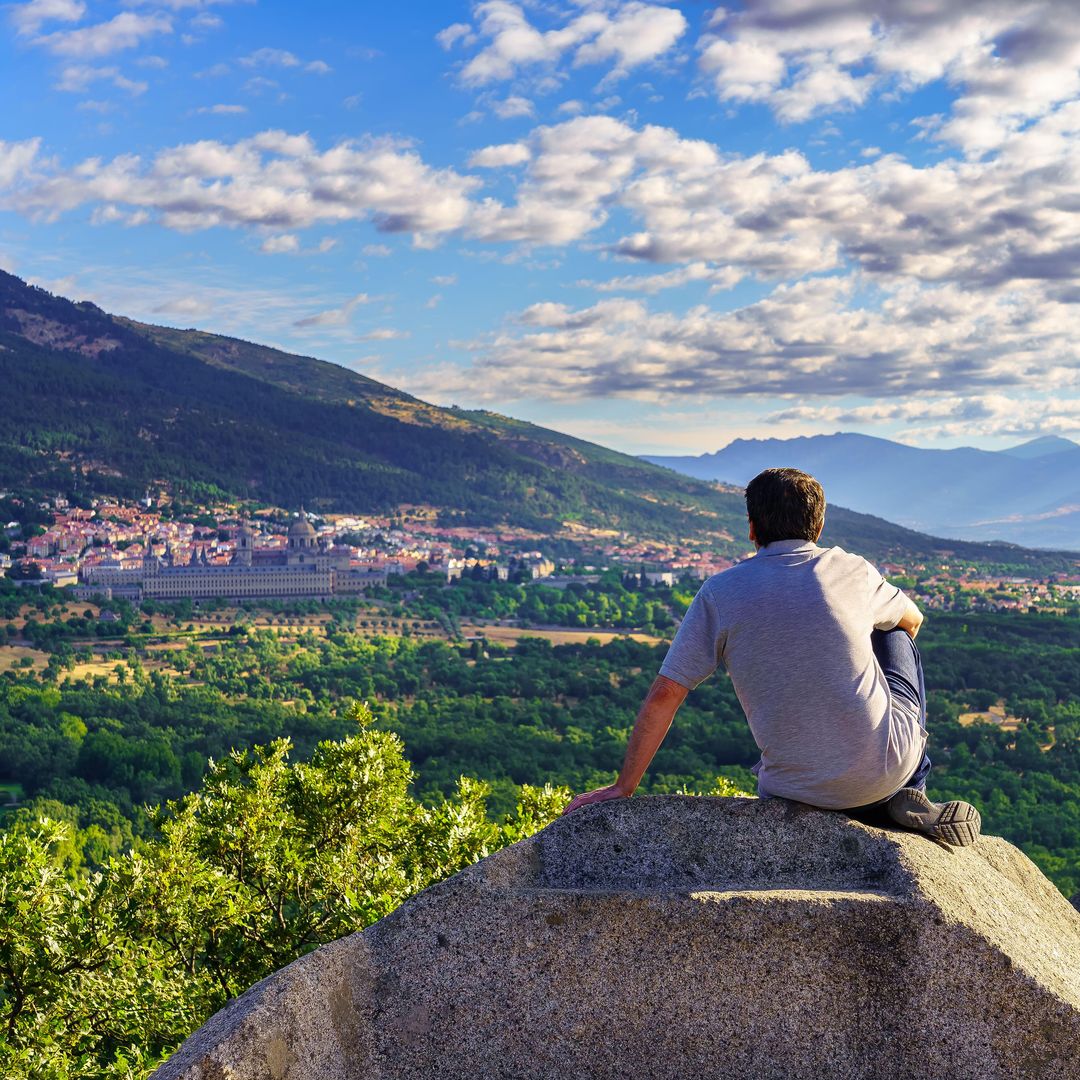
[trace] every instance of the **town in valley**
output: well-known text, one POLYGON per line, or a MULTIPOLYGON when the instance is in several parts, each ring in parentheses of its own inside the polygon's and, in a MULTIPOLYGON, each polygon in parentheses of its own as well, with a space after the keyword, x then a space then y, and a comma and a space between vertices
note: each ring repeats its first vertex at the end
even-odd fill
MULTIPOLYGON (((193 601, 325 600, 363 594, 410 574, 434 575, 449 586, 464 577, 474 581, 539 583, 551 588, 593 584, 612 571, 654 587, 698 582, 733 565, 731 554, 707 550, 700 544, 675 544, 567 522, 555 538, 508 525, 489 528, 444 523, 434 507, 402 506, 390 515, 322 514, 262 506, 177 504, 164 490, 138 501, 92 498, 77 507, 60 495, 30 505, 8 492, 0 492, 0 505, 31 512, 4 524, 0 536, 0 575, 25 587, 67 589, 74 600, 193 601)), ((1033 576, 951 560, 946 550, 939 561, 881 561, 879 570, 931 609, 1012 611, 1073 609, 1080 606, 1080 570, 1033 576)), ((742 558, 753 554, 749 543, 742 558)))

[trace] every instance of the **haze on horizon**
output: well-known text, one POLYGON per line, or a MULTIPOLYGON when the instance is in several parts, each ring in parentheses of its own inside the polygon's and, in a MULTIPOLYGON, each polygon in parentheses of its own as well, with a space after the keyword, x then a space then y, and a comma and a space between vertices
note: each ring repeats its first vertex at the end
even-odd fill
POLYGON ((446 3, 392 7, 211 0, 23 0, 0 10, 0 88, 6 121, 0 142, 0 266, 59 293, 147 321, 215 330, 335 361, 438 403, 491 408, 635 453, 703 453, 735 440, 853 430, 919 445, 1003 448, 1043 434, 1080 437, 1080 259, 1080 21, 1066 0, 843 2, 753 0, 727 8, 636 0, 446 3))

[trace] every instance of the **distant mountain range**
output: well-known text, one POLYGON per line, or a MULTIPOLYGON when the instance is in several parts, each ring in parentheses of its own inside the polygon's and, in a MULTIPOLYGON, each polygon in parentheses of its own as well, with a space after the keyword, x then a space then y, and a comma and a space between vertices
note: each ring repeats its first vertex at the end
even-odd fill
MULTIPOLYGON (((380 513, 408 503, 434 506, 445 521, 482 526, 509 523, 554 536, 582 526, 627 532, 641 538, 694 540, 733 557, 747 550, 743 495, 612 450, 491 412, 439 408, 338 365, 202 331, 155 327, 108 314, 89 302, 72 303, 0 271, 0 488, 46 493, 95 492, 135 497, 162 480, 189 501, 238 496, 292 508, 303 502, 309 509, 380 513)), ((948 550, 960 559, 1045 570, 1073 567, 1074 555, 1026 551, 1010 545, 945 542, 881 520, 834 507, 829 514, 825 539, 879 560, 923 558, 948 550)))
POLYGON ((969 540, 1001 540, 1033 547, 1080 549, 1080 444, 1050 435, 998 452, 967 448, 945 450, 921 449, 862 434, 839 433, 790 439, 736 440, 717 452, 694 457, 650 456, 645 459, 696 478, 745 485, 757 472, 769 467, 792 466, 814 474, 822 483, 828 500, 937 536, 969 540))

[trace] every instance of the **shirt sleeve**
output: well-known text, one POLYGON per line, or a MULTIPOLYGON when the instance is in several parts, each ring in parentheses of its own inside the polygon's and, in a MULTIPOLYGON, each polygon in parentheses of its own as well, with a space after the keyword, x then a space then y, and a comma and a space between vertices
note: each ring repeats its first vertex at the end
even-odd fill
POLYGON ((658 673, 689 689, 693 689, 716 670, 719 665, 723 646, 724 634, 717 605, 703 586, 696 595, 685 615, 658 673))
POLYGON ((907 611, 910 600, 899 588, 889 583, 871 564, 867 563, 867 567, 871 612, 875 629, 884 631, 894 629, 907 611))

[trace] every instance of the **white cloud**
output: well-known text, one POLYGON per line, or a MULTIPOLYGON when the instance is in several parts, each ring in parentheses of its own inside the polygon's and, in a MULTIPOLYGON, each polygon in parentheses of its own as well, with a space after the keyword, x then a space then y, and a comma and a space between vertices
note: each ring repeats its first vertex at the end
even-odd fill
POLYGON ((581 281, 580 285, 594 288, 600 292, 640 292, 655 294, 663 290, 680 287, 693 283, 709 283, 711 292, 729 289, 739 283, 743 276, 741 272, 731 267, 715 267, 703 262, 696 262, 664 273, 645 275, 626 275, 603 281, 581 281))
POLYGON ((353 316, 355 308, 371 303, 374 299, 364 292, 353 297, 337 308, 330 309, 296 320, 293 325, 297 328, 303 329, 322 328, 337 328, 347 326, 353 316))
POLYGON ((113 77, 113 85, 135 96, 142 95, 148 88, 148 84, 144 81, 130 79, 120 74, 113 77))
POLYGON ((266 254, 296 253, 299 249, 299 238, 294 234, 281 234, 274 236, 267 237, 260 246, 260 250, 266 254))
POLYGON ((300 66, 301 62, 292 52, 277 48, 263 47, 244 57, 239 60, 240 64, 247 67, 268 67, 291 68, 300 66))
POLYGON ((220 29, 224 25, 224 21, 219 16, 203 11, 196 15, 191 19, 189 24, 192 29, 199 31, 220 29))
POLYGON ((123 0, 124 6, 131 7, 142 7, 149 6, 168 9, 174 11, 181 11, 193 9, 205 9, 219 4, 228 5, 234 2, 244 3, 249 2, 254 3, 254 0, 123 0))
POLYGON ((456 43, 469 44, 476 40, 469 23, 455 23, 436 33, 436 39, 443 49, 450 50, 456 43))
POLYGON ((582 117, 551 128, 539 128, 531 137, 532 160, 526 178, 518 188, 516 205, 507 207, 490 200, 478 208, 471 228, 475 235, 486 240, 554 244, 570 243, 598 227, 607 219, 606 204, 618 192, 635 167, 633 147, 636 136, 633 130, 607 117, 582 117))
POLYGON ((862 396, 902 403, 913 396, 995 392, 1035 384, 1048 391, 1080 387, 1080 342, 1075 341, 1072 312, 1048 303, 1040 287, 1017 288, 1004 297, 973 293, 954 286, 932 288, 904 287, 884 296, 875 309, 859 306, 855 278, 815 278, 777 287, 767 298, 730 312, 718 312, 701 305, 680 314, 650 310, 641 301, 615 297, 580 310, 553 302, 536 303, 519 314, 516 326, 470 345, 475 358, 470 368, 433 369, 409 383, 413 392, 494 400, 528 397, 558 400, 623 397, 653 400, 788 396, 792 398, 862 396))
POLYGON ((412 232, 420 244, 452 232, 492 242, 532 245, 570 245, 603 229, 615 207, 629 215, 632 230, 604 238, 608 248, 629 259, 683 266, 670 279, 640 284, 628 280, 617 287, 648 290, 707 274, 722 288, 742 274, 784 280, 852 264, 879 281, 956 282, 987 289, 1022 280, 1072 281, 1078 276, 1080 175, 1080 104, 1063 107, 1008 139, 994 158, 981 161, 946 160, 919 168, 894 155, 831 171, 816 170, 796 151, 740 157, 658 126, 638 128, 606 116, 581 117, 536 130, 523 142, 482 148, 469 160, 472 168, 524 167, 513 202, 477 198, 479 179, 428 166, 410 146, 399 141, 364 140, 319 150, 309 137, 269 132, 231 144, 209 140, 163 150, 148 164, 130 156, 53 171, 19 194, 18 205, 28 212, 53 215, 86 203, 106 201, 146 210, 170 228, 195 229, 224 225, 268 226, 282 231, 370 217, 385 231, 412 232))
POLYGON ((147 223, 149 216, 145 211, 128 211, 111 204, 105 204, 94 208, 90 218, 90 223, 95 226, 120 224, 125 227, 136 227, 147 223))
POLYGON ((511 143, 488 146, 473 153, 469 159, 469 166, 475 168, 493 168, 510 166, 523 163, 529 160, 531 156, 530 149, 523 143, 511 143))
POLYGON ((278 48, 263 47, 246 56, 240 58, 239 63, 247 68, 272 68, 287 69, 300 68, 310 73, 323 75, 328 74, 333 70, 329 64, 320 59, 305 62, 290 51, 278 48))
POLYGON ((719 39, 705 42, 699 62, 702 71, 712 76, 721 100, 758 101, 765 99, 781 84, 786 72, 785 60, 776 49, 752 41, 719 39))
POLYGON ((857 0, 816 4, 779 0, 750 0, 741 11, 724 13, 699 40, 699 67, 722 101, 768 103, 782 121, 799 122, 821 112, 858 106, 875 88, 903 93, 942 79, 960 92, 950 115, 939 126, 938 136, 955 142, 974 154, 998 147, 1007 136, 1080 92, 1080 27, 1072 0, 1028 0, 1022 3, 988 0, 960 3, 950 0, 857 0))
POLYGON ((72 30, 58 31, 34 39, 34 43, 42 46, 57 55, 84 59, 100 57, 140 45, 145 38, 172 31, 172 23, 168 17, 156 14, 146 15, 123 11, 107 22, 72 30))
POLYGON ((741 276, 780 280, 851 266, 888 287, 898 282, 953 282, 988 291, 1031 279, 1055 283, 1057 297, 1067 285, 1080 286, 1080 112, 1080 102, 1062 108, 1008 138, 993 158, 975 161, 945 160, 918 168, 894 154, 831 171, 817 170, 797 151, 741 157, 663 127, 635 127, 606 116, 581 117, 536 130, 524 141, 478 149, 470 160, 472 168, 522 167, 511 202, 479 197, 479 178, 431 168, 409 144, 391 140, 346 141, 321 151, 309 137, 270 131, 232 144, 208 140, 163 150, 149 163, 132 156, 86 162, 66 171, 54 163, 12 200, 17 209, 50 217, 86 203, 108 202, 146 211, 171 228, 190 230, 225 225, 292 231, 310 226, 370 218, 385 232, 409 232, 422 245, 450 233, 495 243, 566 246, 601 233, 601 244, 624 258, 677 267, 651 279, 617 278, 616 289, 652 291, 698 279, 724 289, 741 276), (615 209, 617 230, 605 229, 615 209))
POLYGON ((36 163, 41 144, 40 137, 17 142, 7 142, 0 139, 0 199, 5 188, 12 188, 30 175, 36 163))
POLYGON ((593 39, 583 44, 577 51, 574 58, 574 66, 614 61, 614 74, 624 74, 631 68, 647 63, 668 52, 687 29, 687 21, 678 9, 644 3, 630 3, 622 5, 593 39))
POLYGON ((449 274, 447 275, 437 275, 431 278, 432 283, 444 287, 451 286, 457 283, 458 279, 457 274, 449 274))
POLYGON ((50 21, 65 22, 76 22, 82 19, 86 12, 86 4, 81 0, 28 0, 30 2, 12 5, 9 9, 10 18, 20 36, 28 36, 37 34, 43 24, 50 21))
POLYGON ((834 64, 822 63, 805 69, 790 86, 777 90, 772 96, 772 103, 778 118, 784 122, 802 122, 824 109, 852 108, 863 104, 873 85, 874 80, 870 75, 856 78, 834 64))
POLYGON ((267 91, 279 89, 280 84, 276 81, 263 76, 254 76, 246 81, 243 85, 242 89, 247 93, 255 95, 260 95, 267 91))
POLYGON ((667 54, 686 30, 686 19, 677 9, 634 0, 610 3, 607 11, 593 6, 565 23, 543 31, 531 23, 522 6, 509 0, 483 0, 474 6, 475 32, 464 23, 444 30, 441 42, 446 48, 459 41, 467 45, 480 38, 488 43, 463 66, 460 78, 466 86, 482 86, 511 79, 525 70, 552 71, 567 57, 573 66, 608 62, 612 65, 611 74, 617 76, 667 54))
MULTIPOLYGON (((649 262, 706 265, 772 279, 796 278, 849 263, 880 280, 957 281, 970 287, 995 288, 1016 279, 1075 280, 1080 272, 1080 216, 1070 209, 1080 203, 1080 103, 1065 106, 1005 141, 996 157, 981 161, 946 160, 919 168, 894 155, 833 171, 815 170, 798 151, 742 157, 725 154, 708 142, 683 138, 669 128, 636 128, 608 117, 583 117, 534 131, 525 143, 531 154, 511 204, 487 199, 474 206, 466 230, 488 241, 566 245, 603 229, 614 207, 627 211, 638 227, 606 242, 621 256, 649 262)), ((520 151, 495 150, 475 162, 492 167, 524 157, 520 151)))
POLYGON ((247 113, 248 110, 246 106, 238 104, 213 104, 215 105, 200 107, 195 111, 200 114, 217 115, 238 115, 247 113))
POLYGON ((405 339, 411 336, 411 332, 392 328, 379 328, 358 336, 360 340, 394 340, 405 339))
MULTIPOLYGON (((480 34, 491 42, 466 64, 461 74, 462 81, 467 85, 483 85, 512 78, 520 68, 542 63, 551 64, 557 61, 565 50, 579 44, 589 32, 579 18, 568 28, 546 34, 533 27, 521 7, 506 0, 489 0, 476 6, 475 11, 480 34)), ((598 29, 597 22, 604 18, 595 14, 590 17, 593 34, 598 29)))
POLYGON ((470 212, 469 196, 480 182, 449 169, 430 168, 408 144, 388 138, 341 142, 320 153, 309 136, 269 130, 233 144, 208 139, 162 150, 149 163, 132 154, 105 161, 94 157, 71 169, 40 177, 35 185, 23 187, 12 196, 24 212, 52 217, 88 203, 108 202, 146 211, 168 228, 187 231, 223 226, 267 227, 286 231, 316 224, 371 219, 383 232, 410 232, 418 245, 429 245, 441 235, 462 228, 470 212))
POLYGON ((265 254, 299 254, 307 256, 325 254, 334 249, 338 243, 336 239, 328 237, 322 238, 313 248, 301 249, 299 238, 294 234, 275 234, 264 239, 260 245, 260 250, 265 254))
POLYGON ((906 438, 921 441, 940 439, 1008 437, 1025 438, 1050 434, 1069 436, 1080 432, 1080 398, 1046 398, 1014 393, 969 394, 918 398, 909 401, 856 405, 797 406, 771 412, 761 417, 764 423, 797 423, 819 427, 828 425, 867 426, 902 423, 906 438))
POLYGON ((136 97, 147 91, 148 85, 145 81, 131 80, 121 74, 116 66, 96 67, 90 65, 67 65, 62 68, 59 79, 56 85, 57 89, 68 92, 83 93, 94 83, 100 81, 107 81, 136 97))
POLYGON ((392 255, 392 249, 384 244, 368 244, 361 249, 361 253, 367 257, 376 257, 380 258, 392 255))
POLYGON ((193 317, 202 317, 213 311, 214 305, 207 299, 191 295, 184 295, 171 298, 160 304, 153 309, 154 313, 178 316, 193 317))
POLYGON ((532 117, 535 113, 535 107, 532 101, 520 96, 511 96, 505 99, 493 100, 490 106, 495 115, 501 119, 510 119, 520 117, 532 117))
MULTIPOLYGON (((755 211, 782 194, 792 178, 812 172, 804 157, 794 152, 743 159, 723 156, 715 146, 704 141, 684 139, 670 129, 650 126, 639 130, 607 116, 587 116, 535 130, 527 142, 531 157, 514 204, 506 206, 490 199, 476 208, 469 226, 471 234, 490 241, 561 245, 571 243, 604 226, 612 206, 622 206, 656 230, 624 237, 615 245, 626 255, 655 261, 728 263, 770 273, 804 273, 835 262, 835 242, 827 246, 815 230, 804 229, 799 237, 779 228, 767 235, 766 224, 755 211)), ((481 160, 490 166, 499 162, 500 152, 481 160)), ((785 212, 795 217, 797 208, 785 203, 785 212)), ((511 162, 522 153, 502 152, 511 162)))

